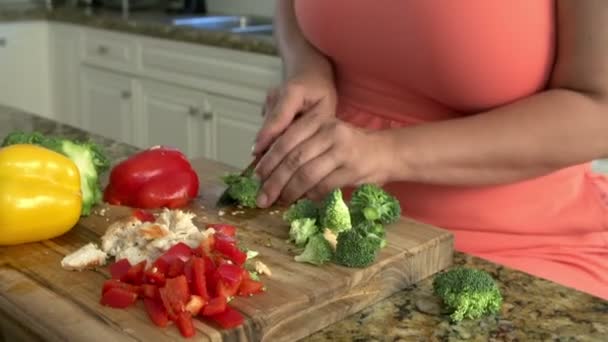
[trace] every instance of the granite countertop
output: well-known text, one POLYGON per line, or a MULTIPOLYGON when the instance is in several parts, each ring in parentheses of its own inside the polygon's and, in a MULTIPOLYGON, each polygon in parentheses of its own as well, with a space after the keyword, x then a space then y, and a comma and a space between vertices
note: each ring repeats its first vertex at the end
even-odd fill
MULTIPOLYGON (((431 291, 431 277, 388 298, 342 321, 332 325, 308 337, 303 341, 458 341, 462 340, 483 341, 605 341, 608 334, 608 302, 556 284, 467 255, 456 253, 454 261, 456 265, 465 265, 485 270, 491 273, 498 282, 504 297, 504 303, 500 315, 476 321, 467 321, 451 325, 446 317, 440 314, 439 304, 431 291)), ((111 160, 115 163, 135 152, 137 148, 120 143, 14 109, 0 106, 0 138, 15 130, 34 131, 73 138, 89 138, 103 146, 111 160)))
POLYGON ((5 22, 41 20, 81 25, 93 28, 109 30, 183 42, 207 45, 274 56, 278 54, 276 45, 272 36, 257 35, 215 31, 171 25, 170 18, 161 10, 145 10, 133 11, 126 20, 119 10, 95 9, 90 10, 68 6, 59 6, 50 11, 43 7, 27 6, 8 6, 0 4, 0 23, 5 22))

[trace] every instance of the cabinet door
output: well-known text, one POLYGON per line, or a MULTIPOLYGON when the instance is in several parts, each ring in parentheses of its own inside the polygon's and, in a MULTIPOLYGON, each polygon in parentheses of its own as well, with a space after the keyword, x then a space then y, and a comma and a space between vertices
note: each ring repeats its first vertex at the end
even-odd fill
POLYGON ((134 144, 134 120, 133 87, 131 78, 120 74, 100 70, 84 66, 81 70, 81 85, 83 124, 86 130, 119 142, 130 144, 134 144))
POLYGON ((255 136, 262 125, 261 108, 261 104, 241 100, 217 95, 208 95, 209 102, 214 119, 215 134, 213 158, 226 164, 239 168, 243 168, 247 166, 251 160, 251 148, 254 142, 255 136))
POLYGON ((51 64, 53 111, 57 121, 77 127, 82 127, 82 120, 79 108, 79 72, 80 32, 79 28, 58 23, 53 23, 50 28, 51 30, 51 64))
POLYGON ((161 145, 170 146, 178 148, 190 158, 209 157, 210 153, 210 144, 212 137, 212 127, 209 122, 211 118, 206 109, 205 94, 199 91, 154 81, 143 80, 141 84, 142 94, 141 106, 142 110, 141 120, 138 126, 141 133, 139 143, 143 147, 161 145))
POLYGON ((50 90, 48 39, 48 25, 43 22, 9 22, 0 24, 0 103, 46 117, 52 117, 50 90))

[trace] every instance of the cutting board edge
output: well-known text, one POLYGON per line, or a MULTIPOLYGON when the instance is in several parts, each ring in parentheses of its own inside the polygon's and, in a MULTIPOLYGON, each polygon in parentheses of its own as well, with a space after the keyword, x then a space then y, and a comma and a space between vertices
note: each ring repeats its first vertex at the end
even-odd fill
MULTIPOLYGON (((366 301, 362 301, 349 306, 345 314, 329 318, 325 315, 319 314, 324 311, 335 311, 331 308, 340 308, 347 304, 339 300, 325 303, 321 303, 298 315, 293 315, 279 323, 274 325, 270 331, 261 332, 261 341, 270 341, 274 342, 291 341, 295 341, 309 336, 333 324, 343 320, 366 309, 398 292, 448 268, 453 265, 454 255, 453 234, 449 233, 447 234, 442 234, 437 243, 430 247, 417 253, 414 257, 422 261, 429 257, 435 252, 442 257, 435 259, 438 261, 437 265, 426 273, 422 272, 418 277, 414 277, 410 279, 395 280, 393 285, 386 287, 386 291, 380 292, 372 300, 366 301), (287 326, 293 322, 301 322, 304 317, 316 317, 322 322, 314 329, 307 329, 299 323, 293 323, 294 326, 287 326), (288 330, 291 334, 288 336, 280 337, 281 330, 276 329, 288 330)), ((378 279, 389 273, 390 263, 374 275, 375 281, 360 282, 356 287, 348 289, 349 296, 346 298, 346 302, 353 297, 352 293, 361 290, 372 287, 378 279)), ((414 263, 413 259, 409 257, 408 261, 414 263)), ((424 266, 420 265, 420 270, 424 270, 424 266)), ((257 322, 253 322, 254 325, 259 326, 257 322)), ((251 320, 256 320, 250 317, 251 320)))

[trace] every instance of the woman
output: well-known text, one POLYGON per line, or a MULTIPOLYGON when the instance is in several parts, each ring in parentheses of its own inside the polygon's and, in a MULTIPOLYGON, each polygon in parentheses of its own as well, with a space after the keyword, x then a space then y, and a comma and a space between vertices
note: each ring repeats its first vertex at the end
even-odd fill
POLYGON ((456 249, 608 299, 608 181, 590 171, 589 161, 608 156, 608 2, 604 0, 548 0, 386 1, 373 3, 368 1, 277 0, 276 24, 278 42, 286 73, 285 83, 270 96, 265 121, 254 147, 254 155, 268 149, 255 170, 264 184, 257 203, 264 208, 279 200, 286 204, 304 196, 317 200, 334 187, 350 187, 367 182, 382 184, 402 202, 404 215, 451 230, 455 235, 456 249))

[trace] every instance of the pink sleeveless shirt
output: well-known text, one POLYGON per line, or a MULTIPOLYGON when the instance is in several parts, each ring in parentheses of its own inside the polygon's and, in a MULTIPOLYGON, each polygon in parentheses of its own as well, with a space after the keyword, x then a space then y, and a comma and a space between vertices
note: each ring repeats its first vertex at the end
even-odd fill
MULTIPOLYGON (((333 62, 335 69, 339 100, 337 116, 357 126, 375 129, 386 129, 475 114, 526 97, 543 90, 550 75, 555 53, 555 4, 553 0, 520 0, 414 1, 392 0, 379 2, 336 0, 296 0, 297 20, 307 39, 333 62)), ((400 198, 405 215, 453 231, 457 249, 608 299, 608 183, 604 177, 591 172, 589 163, 567 168, 542 177, 506 185, 468 188, 404 183, 389 184, 386 188, 400 198)))

